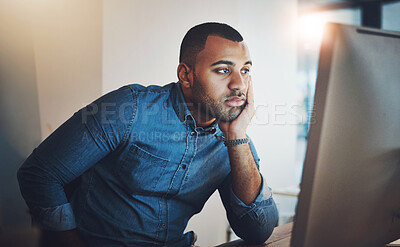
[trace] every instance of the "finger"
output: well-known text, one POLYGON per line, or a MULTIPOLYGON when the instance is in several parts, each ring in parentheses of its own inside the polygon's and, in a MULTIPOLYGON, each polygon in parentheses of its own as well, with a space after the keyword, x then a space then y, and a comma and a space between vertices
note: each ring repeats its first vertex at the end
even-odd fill
POLYGON ((247 119, 245 120, 248 124, 250 122, 253 117, 255 113, 255 111, 254 104, 248 101, 245 107, 242 111, 240 115, 237 120, 241 117, 241 119, 247 119))
POLYGON ((255 109, 254 108, 254 98, 253 83, 251 77, 250 77, 248 90, 247 95, 247 103, 246 110, 250 113, 248 114, 252 117, 254 114, 255 109))
POLYGON ((254 99, 253 84, 251 76, 250 76, 248 89, 247 92, 247 100, 248 104, 254 105, 254 99))

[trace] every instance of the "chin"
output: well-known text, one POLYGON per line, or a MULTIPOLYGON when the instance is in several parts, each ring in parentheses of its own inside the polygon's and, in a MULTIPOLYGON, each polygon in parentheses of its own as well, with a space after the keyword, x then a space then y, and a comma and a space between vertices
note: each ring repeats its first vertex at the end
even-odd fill
POLYGON ((217 118, 218 121, 225 122, 231 122, 235 120, 240 114, 242 110, 240 110, 240 111, 232 113, 233 112, 227 112, 224 114, 222 114, 218 117, 217 118))

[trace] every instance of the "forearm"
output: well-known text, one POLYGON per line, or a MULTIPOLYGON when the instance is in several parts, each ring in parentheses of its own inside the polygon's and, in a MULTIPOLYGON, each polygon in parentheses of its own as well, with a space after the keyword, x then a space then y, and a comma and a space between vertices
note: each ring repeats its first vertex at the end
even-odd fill
POLYGON ((43 163, 37 155, 36 149, 22 165, 17 174, 21 192, 30 210, 34 222, 40 225, 43 230, 64 231, 76 228, 74 213, 64 191, 63 184, 57 181, 56 177, 46 164, 43 163))
MULTIPOLYGON (((254 243, 263 243, 271 234, 277 221, 278 214, 275 203, 271 195, 270 189, 263 179, 260 173, 256 162, 257 156, 251 143, 228 147, 228 151, 231 168, 231 175, 232 179, 231 184, 231 201, 230 205, 234 207, 234 212, 228 212, 228 218, 230 223, 236 234, 245 240, 254 243)), ((241 139, 246 138, 246 135, 236 136, 231 135, 227 140, 241 139)))
POLYGON ((270 236, 275 226, 278 219, 278 214, 276 206, 271 194, 270 189, 262 177, 261 185, 261 189, 255 200, 251 204, 247 205, 235 195, 237 194, 233 190, 232 176, 229 176, 224 182, 219 189, 221 198, 226 209, 229 222, 236 235, 245 240, 252 243, 262 243, 270 236))
MULTIPOLYGON (((278 217, 277 209, 269 188, 263 179, 258 169, 259 159, 251 142, 248 144, 241 144, 228 147, 229 160, 231 168, 231 174, 225 182, 220 186, 220 194, 225 207, 227 211, 229 221, 236 234, 244 240, 254 243, 262 243, 270 236, 277 221, 278 217)), ((226 141, 230 141, 247 138, 246 133, 247 128, 255 112, 254 103, 254 98, 251 80, 250 78, 247 93, 247 104, 243 110, 237 118, 231 122, 219 122, 219 126, 223 133, 226 141)))
POLYGON ((229 223, 234 230, 236 235, 248 242, 256 244, 260 244, 265 242, 271 235, 278 220, 278 214, 276 206, 274 201, 272 197, 267 200, 257 203, 257 206, 252 210, 240 217, 237 214, 233 213, 228 214, 229 223))
POLYGON ((233 191, 237 196, 241 200, 248 205, 252 203, 255 199, 259 193, 261 184, 261 176, 258 170, 249 146, 248 144, 243 144, 235 146, 228 147, 229 158, 231 167, 232 181, 232 187, 233 191))

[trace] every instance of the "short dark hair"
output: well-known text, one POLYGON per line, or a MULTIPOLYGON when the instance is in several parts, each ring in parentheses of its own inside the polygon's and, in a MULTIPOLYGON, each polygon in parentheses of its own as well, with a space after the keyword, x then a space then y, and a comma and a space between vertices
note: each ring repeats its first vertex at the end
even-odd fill
POLYGON ((184 63, 190 67, 194 66, 197 55, 202 49, 203 51, 207 38, 211 35, 215 35, 232 41, 239 42, 243 41, 243 38, 239 32, 230 26, 226 24, 222 23, 211 22, 207 22, 195 26, 190 29, 186 34, 183 39, 181 44, 180 51, 179 62, 184 63))

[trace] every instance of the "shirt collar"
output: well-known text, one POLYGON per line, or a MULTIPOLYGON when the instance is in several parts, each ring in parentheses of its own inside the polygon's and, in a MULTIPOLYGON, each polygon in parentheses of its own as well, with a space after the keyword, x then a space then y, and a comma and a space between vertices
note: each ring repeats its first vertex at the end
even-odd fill
POLYGON ((172 101, 172 105, 180 121, 183 122, 189 121, 194 123, 195 121, 187 106, 186 102, 184 98, 183 93, 180 82, 178 81, 172 89, 172 95, 171 93, 172 101))
POLYGON ((218 128, 216 127, 218 126, 217 121, 215 121, 210 125, 206 127, 202 128, 203 127, 196 127, 195 119, 194 118, 188 108, 186 102, 184 98, 183 93, 180 82, 178 81, 172 89, 172 95, 171 93, 172 101, 172 105, 177 115, 181 122, 185 122, 192 126, 197 130, 201 132, 209 133, 213 134, 217 132, 218 128))

